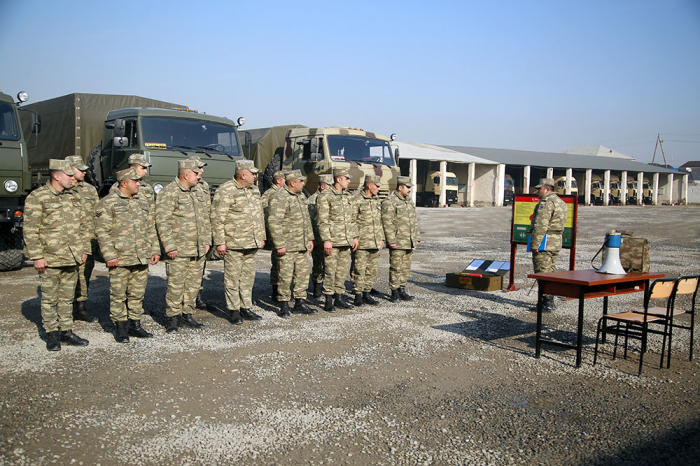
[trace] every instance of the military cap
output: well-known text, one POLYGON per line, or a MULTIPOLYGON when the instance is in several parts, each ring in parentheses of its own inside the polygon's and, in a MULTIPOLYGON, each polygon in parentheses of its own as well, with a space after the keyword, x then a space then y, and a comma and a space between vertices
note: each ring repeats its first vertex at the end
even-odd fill
POLYGON ((55 170, 59 170, 72 177, 75 173, 72 168, 71 162, 67 160, 55 159, 49 159, 49 170, 53 171, 55 170))
POLYGON ((239 160, 236 164, 236 169, 239 170, 248 170, 252 173, 258 173, 259 169, 254 166, 254 162, 251 160, 239 160))
POLYGON ((70 155, 72 156, 68 156, 64 159, 70 162, 72 167, 77 169, 81 171, 85 171, 89 168, 83 161, 81 156, 79 155, 70 155))
POLYGON ((405 185, 409 187, 413 187, 413 183, 411 182, 410 177, 404 176, 400 176, 398 177, 397 178, 397 186, 400 185, 405 185))
POLYGON ((305 181, 307 176, 303 176, 300 170, 292 170, 284 173, 286 181, 296 180, 300 180, 305 181))
POLYGON ((367 175, 366 174, 364 183, 372 183, 378 186, 380 185, 381 177, 377 175, 367 175))
POLYGON ((138 174, 134 168, 129 168, 118 171, 116 175, 117 179, 119 182, 125 179, 138 180, 140 180, 144 178, 138 174))
POLYGON ((153 165, 145 160, 145 155, 140 153, 134 153, 129 156, 128 161, 129 165, 137 164, 145 168, 151 167, 153 165))
POLYGON ((350 174, 348 169, 344 168, 342 169, 335 169, 333 172, 333 176, 336 178, 342 176, 344 176, 350 179, 353 177, 350 174))
POLYGON ((279 170, 280 171, 275 171, 272 178, 276 180, 281 178, 284 179, 285 179, 285 175, 283 171, 279 170))
POLYGON ((324 183, 330 185, 334 183, 333 175, 329 174, 323 174, 319 175, 319 183, 324 183))
POLYGON ((202 167, 207 166, 207 163, 202 161, 199 156, 191 156, 187 158, 189 159, 187 160, 192 160, 196 161, 197 165, 200 168, 204 168, 202 167))
POLYGON ((539 183, 539 184, 535 186, 535 188, 539 188, 545 185, 552 187, 556 186, 555 185, 554 180, 551 178, 540 178, 539 183))
POLYGON ((187 160, 178 160, 178 169, 180 170, 187 169, 192 171, 198 173, 202 172, 201 166, 200 168, 196 160, 189 159, 185 159, 187 160))

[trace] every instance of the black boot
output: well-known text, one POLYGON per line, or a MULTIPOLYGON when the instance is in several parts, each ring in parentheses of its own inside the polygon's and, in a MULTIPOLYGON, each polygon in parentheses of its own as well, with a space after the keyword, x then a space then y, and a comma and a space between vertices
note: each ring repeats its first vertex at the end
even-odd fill
POLYGON ((282 318, 289 318, 291 309, 290 309, 288 301, 284 301, 278 313, 278 316, 282 318))
POLYGON ((230 310, 230 315, 229 320, 231 324, 238 325, 243 324, 243 319, 239 311, 240 310, 230 310))
POLYGON ((295 304, 292 310, 293 313, 298 314, 312 315, 318 313, 318 311, 309 307, 305 304, 305 300, 301 298, 295 298, 295 304))
POLYGON ((91 323, 96 322, 98 318, 88 315, 86 308, 86 301, 74 302, 73 319, 76 320, 83 321, 91 323))
POLYGON ((128 332, 129 322, 125 321, 118 321, 114 322, 115 328, 115 341, 119 343, 128 343, 129 341, 128 332))
POLYGON ((407 301, 413 300, 416 298, 415 297, 408 294, 405 290, 405 286, 401 286, 398 290, 398 293, 400 300, 407 301))
POLYGON ((324 311, 329 312, 335 312, 335 308, 333 304, 333 296, 331 295, 325 295, 325 300, 324 311))
POLYGON ((353 305, 359 307, 364 305, 363 295, 361 293, 356 293, 358 294, 355 294, 354 302, 353 305))
POLYGON ((247 309, 241 309, 240 312, 241 315, 244 320, 254 320, 252 321, 260 320, 263 318, 252 311, 253 310, 247 309))
POLYGON ((177 316, 167 317, 167 320, 166 333, 174 333, 178 331, 179 326, 180 316, 176 315, 177 316))
POLYGON ((391 290, 391 295, 389 299, 389 301, 393 303, 397 303, 401 301, 399 294, 399 289, 393 289, 395 290, 391 290))
POLYGON ((319 299, 323 294, 323 283, 321 282, 314 282, 314 287, 313 296, 315 299, 319 299))
POLYGON ((543 312, 547 312, 549 313, 553 312, 556 308, 556 303, 555 305, 554 297, 550 295, 546 295, 544 296, 543 297, 543 312))
POLYGON ((373 288, 372 288, 369 293, 374 296, 379 296, 382 294, 379 291, 373 288))
POLYGON ((186 325, 192 328, 199 329, 203 328, 204 324, 195 321, 192 314, 184 314, 183 312, 182 317, 182 322, 186 325))
POLYGON ((60 340, 74 346, 87 346, 89 343, 89 341, 78 336, 71 330, 67 330, 65 331, 61 331, 60 340))
POLYGON ((271 299, 273 302, 277 302, 279 298, 279 296, 278 285, 272 285, 272 290, 271 299))
POLYGON ((47 332, 46 337, 46 347, 48 351, 57 351, 61 350, 60 337, 60 331, 54 331, 52 332, 47 332))
POLYGON ((342 309, 350 309, 354 308, 354 306, 350 304, 345 302, 340 294, 335 294, 334 297, 334 306, 335 306, 342 309))
POLYGON ((362 293, 363 301, 366 303, 372 305, 378 305, 379 301, 373 297, 371 296, 371 292, 364 292, 362 293))
POLYGON ((145 330, 141 325, 140 320, 129 319, 129 326, 128 333, 133 336, 140 338, 152 338, 153 334, 145 330))
POLYGON ((208 308, 207 304, 203 301, 202 296, 202 291, 200 290, 196 298, 196 308, 199 309, 205 310, 208 308))

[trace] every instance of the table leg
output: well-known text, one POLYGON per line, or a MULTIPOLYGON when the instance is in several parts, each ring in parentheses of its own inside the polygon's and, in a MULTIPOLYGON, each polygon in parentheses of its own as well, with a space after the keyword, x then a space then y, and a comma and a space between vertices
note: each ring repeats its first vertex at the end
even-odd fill
POLYGON ((536 337, 536 358, 540 358, 541 348, 541 341, 542 321, 543 295, 542 288, 542 284, 538 279, 538 293, 537 314, 536 337))
POLYGON ((581 363, 582 356, 583 336, 583 329, 584 315, 585 291, 584 287, 580 287, 579 298, 578 320, 577 331, 576 358, 576 368, 580 367, 581 363))
MULTIPOLYGON (((603 316, 607 315, 608 311, 608 296, 603 297, 603 316)), ((604 329, 602 331, 602 343, 606 343, 606 333, 604 329)))

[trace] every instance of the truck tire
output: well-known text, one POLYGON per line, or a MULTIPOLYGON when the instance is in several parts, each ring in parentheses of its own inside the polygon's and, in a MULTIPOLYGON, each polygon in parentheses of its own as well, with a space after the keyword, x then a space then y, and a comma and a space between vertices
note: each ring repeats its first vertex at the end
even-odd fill
POLYGON ((86 181, 95 186, 99 190, 101 183, 101 177, 100 156, 102 148, 102 144, 101 140, 98 144, 93 147, 88 156, 86 163, 88 165, 88 169, 86 173, 86 181))
POLYGON ((274 183, 274 173, 280 170, 282 165, 282 154, 278 153, 272 159, 269 163, 264 172, 263 181, 263 192, 271 187, 274 183))
POLYGON ((23 241, 22 230, 18 228, 2 227, 0 230, 0 271, 7 271, 14 270, 20 267, 24 259, 23 248, 23 241))

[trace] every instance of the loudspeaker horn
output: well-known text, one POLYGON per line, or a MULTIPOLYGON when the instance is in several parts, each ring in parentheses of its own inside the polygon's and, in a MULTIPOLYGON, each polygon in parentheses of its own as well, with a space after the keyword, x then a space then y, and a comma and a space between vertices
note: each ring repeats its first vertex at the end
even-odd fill
POLYGON ((616 231, 612 231, 606 235, 605 255, 605 259, 598 271, 599 273, 616 274, 626 274, 626 272, 622 266, 620 259, 621 233, 616 231))

